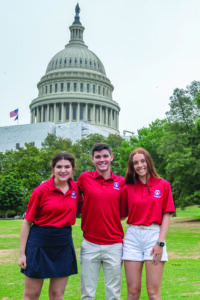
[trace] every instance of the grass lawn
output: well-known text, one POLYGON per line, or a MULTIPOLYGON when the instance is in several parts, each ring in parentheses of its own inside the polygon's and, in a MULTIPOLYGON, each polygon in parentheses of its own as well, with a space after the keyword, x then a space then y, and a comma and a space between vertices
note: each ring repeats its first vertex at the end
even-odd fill
MULTIPOLYGON (((169 257, 169 262, 165 264, 165 268, 162 285, 162 300, 180 299, 195 300, 200 299, 200 278, 199 274, 200 268, 200 208, 196 206, 186 208, 184 211, 177 209, 177 218, 172 218, 167 240, 167 244, 169 257)), ((0 226, 0 300, 22 300, 24 285, 24 277, 19 271, 17 264, 19 248, 19 236, 22 220, 1 220, 0 226)), ((80 227, 80 219, 78 219, 76 224, 73 228, 73 238, 78 260, 79 274, 70 277, 67 288, 65 292, 65 299, 72 299, 76 300, 80 299, 80 249, 82 238, 82 233, 80 227)), ((102 271, 101 270, 96 293, 96 299, 100 300, 105 299, 104 282, 102 271)), ((126 300, 126 282, 123 268, 122 273, 122 286, 121 299, 126 300)), ((40 299, 44 300, 48 299, 48 281, 46 279, 40 299)), ((145 287, 145 271, 143 271, 143 279, 141 299, 148 299, 145 287)), ((127 225, 123 221, 124 230, 126 231, 127 225)))

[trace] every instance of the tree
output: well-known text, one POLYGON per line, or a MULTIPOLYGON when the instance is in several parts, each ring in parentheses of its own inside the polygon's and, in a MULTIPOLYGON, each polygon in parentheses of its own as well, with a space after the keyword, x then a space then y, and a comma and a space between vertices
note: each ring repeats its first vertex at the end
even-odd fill
POLYGON ((170 99, 170 111, 166 113, 168 118, 161 144, 159 149, 163 156, 166 162, 166 177, 171 183, 176 206, 184 207, 190 205, 200 203, 200 198, 198 197, 200 189, 200 132, 197 127, 195 122, 198 115, 198 107, 195 98, 198 94, 200 89, 200 82, 192 82, 190 86, 187 86, 186 90, 175 89, 173 95, 170 99))
POLYGON ((23 212, 24 198, 24 193, 19 181, 14 178, 15 177, 8 175, 4 175, 6 176, 1 176, 0 185, 0 203, 1 209, 5 211, 5 215, 7 218, 8 214, 9 209, 10 210, 14 210, 18 213, 22 213, 23 212))

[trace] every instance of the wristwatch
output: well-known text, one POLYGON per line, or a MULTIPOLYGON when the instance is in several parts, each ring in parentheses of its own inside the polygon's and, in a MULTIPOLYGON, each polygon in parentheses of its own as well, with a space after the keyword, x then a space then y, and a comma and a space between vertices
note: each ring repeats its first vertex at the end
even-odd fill
POLYGON ((157 241, 156 244, 162 247, 164 247, 165 243, 163 242, 157 241))

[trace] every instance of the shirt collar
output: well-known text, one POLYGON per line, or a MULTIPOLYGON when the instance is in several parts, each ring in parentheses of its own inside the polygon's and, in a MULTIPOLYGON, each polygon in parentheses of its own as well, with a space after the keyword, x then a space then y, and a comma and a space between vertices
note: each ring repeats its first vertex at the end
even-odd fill
MULTIPOLYGON (((150 186, 154 186, 156 183, 157 185, 157 183, 159 179, 157 178, 155 178, 151 176, 149 179, 148 183, 149 188, 150 186)), ((146 184, 144 184, 139 178, 137 182, 137 183, 141 185, 148 185, 146 184)))
MULTIPOLYGON (((52 175, 51 178, 49 180, 49 186, 51 191, 59 190, 55 187, 54 180, 53 176, 52 175)), ((75 182, 71 179, 70 178, 68 184, 69 182, 69 190, 74 189, 75 185, 75 182)))
MULTIPOLYGON (((103 178, 105 181, 104 177, 98 173, 97 169, 95 172, 94 170, 94 177, 95 179, 99 178, 103 178)), ((112 171, 111 169, 111 177, 105 180, 112 180, 114 181, 115 175, 112 171)))

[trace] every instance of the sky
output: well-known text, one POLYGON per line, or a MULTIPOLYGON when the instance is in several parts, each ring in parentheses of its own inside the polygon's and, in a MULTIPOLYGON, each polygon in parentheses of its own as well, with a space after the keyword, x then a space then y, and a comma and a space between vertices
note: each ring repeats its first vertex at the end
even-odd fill
MULTIPOLYGON (((121 108, 119 122, 119 128, 121 133, 126 130, 136 133, 138 129, 148 126, 157 119, 165 119, 165 114, 169 109, 170 96, 175 88, 186 88, 193 80, 200 81, 200 0, 83 0, 79 0, 80 10, 80 21, 85 28, 84 37, 85 44, 98 56, 104 65, 107 76, 114 86, 113 99, 118 102, 121 108)), ((45 73, 50 59, 66 45, 70 38, 69 27, 74 20, 76 0, 0 0, 0 34, 1 40, 0 53, 1 57, 0 80, 0 127, 13 125, 30 123, 29 103, 38 96, 37 84, 45 73), (19 109, 19 120, 15 121, 9 117, 9 112, 17 108, 19 109)))

